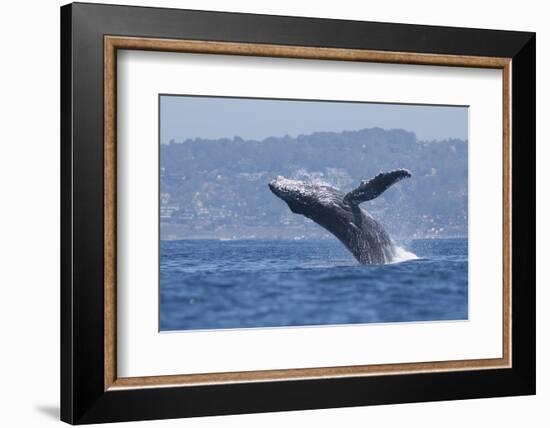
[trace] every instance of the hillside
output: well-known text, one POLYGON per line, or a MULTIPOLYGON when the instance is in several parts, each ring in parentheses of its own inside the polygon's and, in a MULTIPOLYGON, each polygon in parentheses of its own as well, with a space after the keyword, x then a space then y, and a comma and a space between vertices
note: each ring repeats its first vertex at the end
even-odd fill
POLYGON ((306 180, 317 180, 329 183, 343 190, 351 190, 363 179, 368 179, 380 171, 407 167, 414 176, 396 185, 380 197, 361 205, 383 223, 391 234, 396 237, 467 236, 467 169, 468 161, 467 142, 460 140, 422 142, 417 140, 414 134, 403 130, 387 130, 373 128, 339 133, 317 133, 295 137, 270 138, 260 141, 245 141, 239 138, 212 140, 195 139, 161 145, 161 239, 199 238, 321 238, 326 236, 326 232, 305 218, 292 214, 284 203, 272 195, 267 186, 268 182, 277 175, 306 180))

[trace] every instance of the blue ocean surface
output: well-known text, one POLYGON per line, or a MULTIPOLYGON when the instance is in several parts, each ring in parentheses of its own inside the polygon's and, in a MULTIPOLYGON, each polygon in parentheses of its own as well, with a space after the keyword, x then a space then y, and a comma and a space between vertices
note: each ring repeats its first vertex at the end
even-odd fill
POLYGON ((199 329, 223 329, 268 327, 453 320, 464 320, 468 318, 468 250, 467 239, 420 239, 401 242, 403 261, 379 266, 361 266, 337 239, 321 240, 195 240, 161 241, 160 254, 160 331, 199 329))

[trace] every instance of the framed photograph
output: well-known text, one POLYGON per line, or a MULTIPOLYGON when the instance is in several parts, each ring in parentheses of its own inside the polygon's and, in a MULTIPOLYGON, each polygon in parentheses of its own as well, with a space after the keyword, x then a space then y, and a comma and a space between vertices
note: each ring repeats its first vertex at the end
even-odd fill
POLYGON ((76 3, 61 7, 61 192, 62 196, 61 367, 61 418, 75 424, 535 394, 535 37, 533 33, 76 3))

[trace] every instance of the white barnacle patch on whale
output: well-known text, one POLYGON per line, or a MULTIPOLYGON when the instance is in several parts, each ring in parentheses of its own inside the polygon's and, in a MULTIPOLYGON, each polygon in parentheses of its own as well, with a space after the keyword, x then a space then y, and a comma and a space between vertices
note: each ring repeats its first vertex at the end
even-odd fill
POLYGON ((284 199, 283 195, 288 195, 289 198, 294 198, 311 199, 311 202, 317 201, 318 203, 328 205, 337 203, 338 199, 334 192, 339 192, 337 189, 325 183, 315 182, 305 182, 305 181, 289 179, 278 175, 276 179, 271 181, 269 185, 273 192, 278 196, 284 199))

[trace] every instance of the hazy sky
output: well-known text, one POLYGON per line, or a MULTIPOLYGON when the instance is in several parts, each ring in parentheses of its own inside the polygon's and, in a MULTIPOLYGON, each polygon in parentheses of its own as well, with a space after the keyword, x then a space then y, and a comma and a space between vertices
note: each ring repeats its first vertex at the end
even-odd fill
POLYGON ((172 139, 180 142, 186 139, 200 138, 211 139, 239 137, 259 140, 271 136, 280 137, 288 134, 293 137, 302 134, 324 131, 340 132, 375 127, 387 129, 400 128, 416 133, 418 140, 428 140, 453 138, 468 139, 468 107, 384 104, 314 101, 295 101, 264 99, 182 96, 162 95, 160 100, 161 108, 161 143, 167 143, 172 139))

